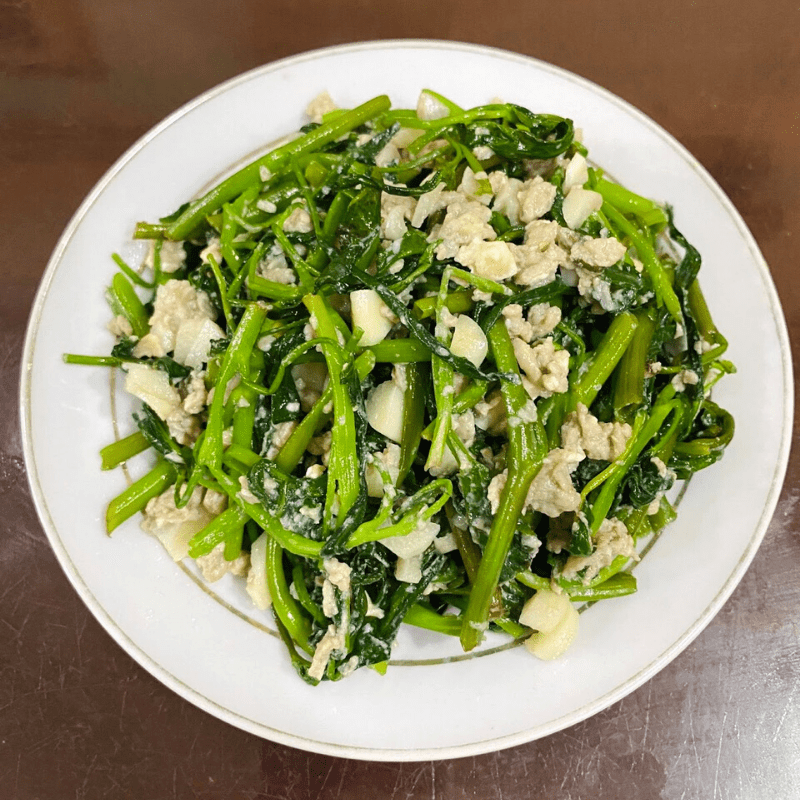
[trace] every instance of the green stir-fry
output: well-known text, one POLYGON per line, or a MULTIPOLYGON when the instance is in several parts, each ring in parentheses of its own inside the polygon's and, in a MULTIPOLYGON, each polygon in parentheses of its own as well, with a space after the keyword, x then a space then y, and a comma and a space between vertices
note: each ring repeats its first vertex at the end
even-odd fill
POLYGON ((67 362, 121 366, 127 390, 143 401, 134 433, 102 450, 103 467, 109 470, 147 450, 155 456, 154 467, 108 505, 108 532, 136 513, 176 559, 193 558, 210 581, 230 572, 242 576, 256 607, 271 610, 294 667, 309 683, 338 679, 365 665, 384 671, 402 621, 459 638, 466 652, 478 646, 489 629, 523 640, 540 658, 553 658, 567 649, 577 629, 576 603, 635 593, 637 543, 675 518, 667 494, 674 483, 719 460, 733 433, 733 418, 710 399, 710 388, 732 368, 697 281, 701 257, 675 226, 672 211, 617 184, 588 162, 571 120, 498 103, 465 110, 432 91, 424 91, 416 110, 392 109, 385 95, 345 111, 320 96, 309 109, 314 120, 295 137, 157 223, 138 223, 135 236, 152 242, 143 270, 122 261, 108 291, 117 343, 106 357, 67 355, 67 362))

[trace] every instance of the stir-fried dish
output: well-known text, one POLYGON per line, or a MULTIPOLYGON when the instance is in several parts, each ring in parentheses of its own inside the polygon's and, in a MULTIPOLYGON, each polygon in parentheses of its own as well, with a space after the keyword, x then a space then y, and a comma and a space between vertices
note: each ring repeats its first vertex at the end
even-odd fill
POLYGON ((701 257, 675 226, 672 210, 617 184, 589 162, 571 120, 499 102, 467 110, 427 89, 415 109, 392 109, 385 95, 344 111, 323 94, 308 108, 312 121, 298 134, 157 223, 138 223, 134 237, 151 241, 142 270, 121 259, 108 291, 116 342, 110 356, 64 356, 68 362, 122 367, 125 389, 142 401, 135 432, 103 449, 103 468, 113 468, 147 450, 153 466, 107 507, 108 532, 137 513, 175 559, 193 558, 207 580, 240 575, 256 607, 272 613, 293 665, 306 681, 336 680, 365 665, 383 672, 402 622, 459 638, 465 652, 477 647, 490 629, 523 642, 544 660, 560 656, 576 636, 579 604, 635 593, 638 544, 675 518, 670 488, 718 460, 733 435, 733 419, 709 397, 712 386, 734 367, 721 358, 728 344, 715 326, 697 279, 701 257))

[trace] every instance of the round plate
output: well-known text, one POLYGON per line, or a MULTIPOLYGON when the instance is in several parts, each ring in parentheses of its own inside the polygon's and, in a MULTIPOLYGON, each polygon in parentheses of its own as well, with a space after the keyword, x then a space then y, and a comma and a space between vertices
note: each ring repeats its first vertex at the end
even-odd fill
MULTIPOLYGON (((774 510, 788 457, 792 415, 792 375, 786 327, 768 269, 741 218, 712 178, 682 146, 639 111, 584 79, 529 58, 473 45, 403 40, 338 47, 290 58, 249 72, 197 98, 154 128, 114 165, 82 204, 57 246, 40 287, 27 333, 21 391, 23 439, 31 487, 46 533, 70 581, 101 624, 134 659, 184 698, 227 722, 266 738, 312 751, 362 759, 417 760, 472 755, 522 743, 570 726, 619 700, 660 670, 695 638, 727 599, 751 561, 774 510), (681 504, 680 515, 637 568, 638 594, 597 604, 582 615, 578 642, 554 664, 536 660, 520 647, 497 649, 494 639, 477 655, 459 658, 457 644, 414 629, 403 630, 386 676, 362 669, 344 681, 309 687, 294 674, 281 642, 271 632, 271 617, 251 609, 235 580, 205 588, 132 521, 107 538, 102 527, 106 503, 126 485, 122 472, 101 473, 97 451, 115 437, 106 370, 63 365, 62 352, 107 354, 111 344, 104 293, 114 271, 110 252, 134 258, 133 223, 169 213, 228 167, 303 124, 305 105, 324 89, 343 107, 351 107, 386 92, 396 106, 414 106, 420 89, 429 86, 468 108, 499 96, 532 109, 574 118, 593 159, 633 190, 674 205, 677 225, 703 255, 702 283, 717 325, 730 339, 729 356, 740 370, 720 383, 714 398, 734 413, 739 429, 722 462, 696 475, 681 504)), ((122 435, 132 429, 120 408, 122 435)))

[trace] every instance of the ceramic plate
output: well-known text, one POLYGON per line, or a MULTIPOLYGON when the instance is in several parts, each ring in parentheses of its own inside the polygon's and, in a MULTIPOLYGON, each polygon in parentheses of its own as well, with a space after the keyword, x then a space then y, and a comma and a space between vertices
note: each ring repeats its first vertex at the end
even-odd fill
POLYGON ((727 599, 751 561, 774 509, 787 462, 792 414, 792 376, 786 328, 768 269, 738 213, 709 175, 681 145, 636 109, 587 81, 549 65, 506 52, 456 43, 404 41, 360 44, 313 52, 259 68, 208 92, 170 116, 138 142, 112 167, 77 211, 49 263, 32 314, 26 343, 21 400, 25 452, 33 494, 47 535, 74 587, 109 634, 139 663, 184 698, 233 725, 274 741, 321 753, 375 760, 419 760, 478 754, 526 742, 572 725, 619 700, 660 670, 696 637, 727 599), (344 681, 310 688, 294 674, 268 613, 258 614, 234 580, 204 587, 190 570, 172 562, 158 543, 131 521, 108 538, 103 531, 104 506, 126 485, 123 472, 100 472, 98 449, 131 429, 127 408, 110 388, 107 370, 63 365, 62 352, 106 354, 112 342, 103 290, 113 274, 112 251, 136 260, 137 250, 130 240, 135 222, 168 214, 232 165, 303 124, 306 103, 324 89, 344 108, 386 92, 397 106, 413 106, 421 87, 431 87, 467 107, 500 97, 537 110, 574 118, 595 161, 635 191, 674 204, 677 225, 704 255, 702 282, 717 324, 730 339, 729 355, 740 371, 720 384, 714 397, 733 412, 739 429, 722 462, 696 476, 681 503, 679 518, 636 569, 639 593, 596 605, 582 615, 579 639, 564 658, 551 664, 538 661, 520 647, 503 647, 491 639, 477 655, 460 655, 457 644, 414 629, 402 630, 387 676, 363 669, 344 681))

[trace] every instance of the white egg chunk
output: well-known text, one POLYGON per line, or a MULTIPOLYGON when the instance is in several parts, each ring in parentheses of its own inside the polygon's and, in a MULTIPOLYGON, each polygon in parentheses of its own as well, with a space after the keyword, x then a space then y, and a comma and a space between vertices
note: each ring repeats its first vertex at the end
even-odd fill
POLYGON ((250 567, 247 577, 246 590, 256 607, 264 611, 271 606, 272 601, 267 582, 266 559, 267 533, 262 533, 251 546, 250 559, 250 567))
POLYGON ((547 590, 539 590, 525 603, 519 617, 519 622, 535 631, 546 633, 553 631, 572 607, 568 595, 560 594, 547 590))
POLYGON ((488 352, 488 342, 486 336, 480 327, 470 316, 458 315, 450 345, 450 349, 453 354, 467 359, 476 367, 480 366, 488 352))
POLYGON ((370 393, 366 402, 366 408, 367 420, 371 427, 391 440, 399 444, 402 439, 404 407, 404 392, 394 381, 390 380, 376 386, 370 393))
POLYGON ((227 560, 224 555, 225 545, 222 541, 208 553, 197 557, 195 561, 205 581, 209 583, 214 583, 220 580, 226 575, 230 574, 235 577, 244 577, 248 574, 250 566, 250 554, 245 551, 241 552, 235 559, 227 560))
POLYGON ((187 280, 170 279, 165 283, 158 286, 153 306, 153 311, 149 321, 150 331, 135 345, 133 353, 135 357, 151 356, 160 357, 174 350, 177 333, 182 324, 192 319, 215 319, 216 315, 208 295, 203 291, 195 289, 187 280))
POLYGON ((440 530, 440 525, 429 521, 420 520, 412 531, 404 536, 388 537, 378 541, 398 557, 395 569, 395 576, 397 580, 407 583, 418 583, 422 576, 421 567, 423 554, 433 542, 440 530))
POLYGON ((594 191, 584 189, 578 186, 573 186, 570 190, 563 202, 562 211, 567 226, 572 229, 579 228, 588 218, 591 214, 597 211, 602 207, 603 199, 601 195, 594 191))
POLYGON ((145 364, 137 363, 132 363, 127 366, 127 373, 125 383, 125 390, 138 398, 151 407, 160 418, 165 420, 177 409, 181 407, 181 399, 179 393, 172 384, 166 372, 145 364))
POLYGON ((384 340, 393 326, 393 316, 390 310, 373 289, 364 289, 351 292, 350 297, 353 327, 362 329, 364 333, 359 342, 360 346, 371 346, 384 340))
POLYGON ((225 334, 216 323, 208 319, 193 317, 181 323, 177 331, 173 356, 175 361, 183 365, 197 370, 208 360, 211 344, 214 340, 225 338, 225 334))
POLYGON ((570 605, 568 612, 559 622, 554 629, 547 633, 541 632, 536 632, 524 642, 526 649, 541 660, 553 660, 563 655, 573 642, 577 634, 579 625, 579 615, 576 609, 570 605))
POLYGON ((519 269, 512 249, 507 242, 483 241, 477 239, 459 247, 454 256, 456 261, 464 266, 466 266, 476 275, 496 281, 503 281, 515 275, 519 269))
POLYGON ((202 529, 213 519, 213 515, 205 508, 202 502, 203 491, 198 487, 194 490, 187 504, 180 508, 176 508, 174 488, 170 487, 162 494, 150 500, 144 510, 141 525, 142 529, 159 539, 171 557, 178 562, 188 555, 189 543, 195 534, 202 529))
POLYGON ((378 540, 384 546, 400 558, 409 559, 424 553, 433 542, 440 530, 440 526, 436 523, 425 520, 420 520, 415 527, 407 535, 390 537, 378 540))
POLYGON ((422 555, 417 555, 409 558, 398 558, 395 567, 395 577, 398 581, 411 584, 419 583, 422 577, 422 555))
POLYGON ((583 187, 589 177, 586 159, 580 153, 576 153, 572 158, 566 168, 562 190, 567 195, 573 186, 583 187))

